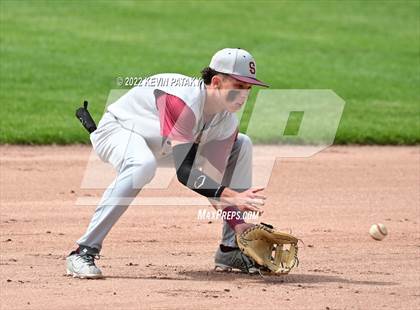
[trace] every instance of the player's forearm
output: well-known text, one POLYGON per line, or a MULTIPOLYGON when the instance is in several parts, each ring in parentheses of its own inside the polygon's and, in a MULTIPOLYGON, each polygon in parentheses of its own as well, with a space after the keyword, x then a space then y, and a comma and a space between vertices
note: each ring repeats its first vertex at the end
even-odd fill
POLYGON ((215 181, 210 177, 199 170, 187 165, 182 165, 177 171, 177 177, 180 183, 181 183, 190 189, 208 198, 219 198, 222 191, 223 191, 224 187, 215 181))
POLYGON ((194 162, 198 146, 192 143, 185 143, 181 144, 178 144, 173 147, 173 152, 177 174, 178 181, 190 189, 208 198, 219 198, 225 187, 214 180, 211 177, 194 167, 194 162))

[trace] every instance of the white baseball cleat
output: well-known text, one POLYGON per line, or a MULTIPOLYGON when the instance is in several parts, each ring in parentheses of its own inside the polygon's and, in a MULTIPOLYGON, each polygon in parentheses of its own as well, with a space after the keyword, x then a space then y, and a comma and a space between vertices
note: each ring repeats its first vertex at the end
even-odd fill
POLYGON ((95 255, 86 253, 78 253, 77 251, 73 251, 66 259, 66 272, 68 276, 73 276, 74 278, 93 279, 97 279, 103 277, 101 270, 95 265, 95 259, 99 255, 95 255))

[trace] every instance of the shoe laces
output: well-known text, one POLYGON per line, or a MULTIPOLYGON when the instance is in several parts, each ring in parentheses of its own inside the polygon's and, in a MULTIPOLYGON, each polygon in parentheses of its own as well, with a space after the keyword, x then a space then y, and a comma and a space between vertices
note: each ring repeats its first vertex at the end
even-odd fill
POLYGON ((235 265, 239 267, 240 266, 242 270, 246 270, 247 273, 249 273, 249 269, 254 266, 253 265, 252 261, 245 256, 242 252, 238 252, 239 255, 235 257, 234 264, 235 265))
POLYGON ((254 266, 253 265, 253 264, 251 260, 249 260, 249 265, 246 260, 247 259, 241 251, 240 255, 243 263, 246 269, 247 273, 251 272, 250 271, 249 269, 254 266))
POLYGON ((100 256, 98 254, 94 255, 90 254, 82 254, 84 255, 79 255, 81 259, 85 262, 90 266, 96 266, 94 261, 96 260, 94 259, 100 259, 100 256))

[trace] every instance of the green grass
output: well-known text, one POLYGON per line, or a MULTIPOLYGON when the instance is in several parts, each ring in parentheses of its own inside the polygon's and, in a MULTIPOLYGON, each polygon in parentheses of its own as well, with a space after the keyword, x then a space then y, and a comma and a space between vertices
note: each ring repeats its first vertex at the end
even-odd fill
MULTIPOLYGON (((74 111, 85 98, 89 100, 94 119, 99 120, 110 90, 117 87, 115 81, 118 76, 145 76, 160 72, 176 72, 195 76, 209 61, 213 53, 222 47, 242 47, 252 52, 258 62, 258 76, 276 89, 332 89, 347 102, 334 143, 420 144, 420 97, 418 89, 420 84, 420 1, 338 1, 202 2, 68 1, 30 2, 1 0, 0 5, 1 28, 0 55, 0 79, 1 125, 0 143, 87 143, 89 138, 74 116, 74 111)), ((272 126, 265 126, 256 142, 270 142, 276 137, 275 115, 271 115, 272 126)), ((245 112, 247 118, 252 108, 251 103, 245 112)), ((245 121, 240 128, 247 127, 245 121)))
POLYGON ((289 115, 284 132, 285 137, 286 136, 297 136, 299 133, 299 129, 303 118, 304 112, 300 111, 292 111, 289 115))

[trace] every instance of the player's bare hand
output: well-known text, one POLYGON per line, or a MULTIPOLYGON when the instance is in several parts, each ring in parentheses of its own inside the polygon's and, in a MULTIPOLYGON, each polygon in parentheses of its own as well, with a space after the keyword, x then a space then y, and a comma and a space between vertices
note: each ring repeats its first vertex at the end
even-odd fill
POLYGON ((263 188, 252 188, 242 192, 238 192, 231 190, 226 191, 226 188, 223 192, 221 197, 223 201, 229 204, 235 205, 240 211, 244 212, 249 211, 253 212, 257 212, 261 215, 264 211, 260 208, 265 205, 266 196, 260 193, 265 189, 263 188))

